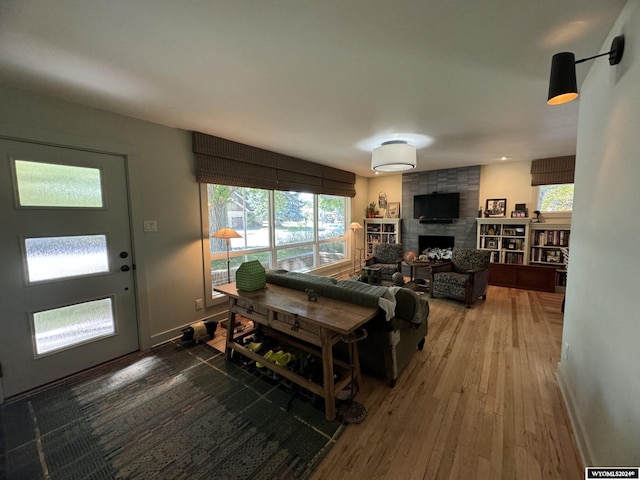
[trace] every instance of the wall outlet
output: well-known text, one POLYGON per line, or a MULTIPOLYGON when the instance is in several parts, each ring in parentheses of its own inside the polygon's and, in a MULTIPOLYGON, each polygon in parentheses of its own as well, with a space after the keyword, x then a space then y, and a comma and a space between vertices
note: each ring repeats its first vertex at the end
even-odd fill
POLYGON ((195 309, 198 310, 202 310, 203 308, 203 299, 196 299, 195 302, 195 309))

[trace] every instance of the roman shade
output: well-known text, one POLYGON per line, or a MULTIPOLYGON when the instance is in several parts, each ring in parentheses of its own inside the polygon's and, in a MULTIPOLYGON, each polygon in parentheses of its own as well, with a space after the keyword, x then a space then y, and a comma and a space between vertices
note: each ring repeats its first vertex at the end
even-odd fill
POLYGON ((531 186, 574 183, 575 159, 575 155, 570 156, 564 156, 533 160, 531 164, 531 186))
POLYGON ((274 190, 303 192, 351 197, 355 196, 355 173, 322 165, 298 158, 285 155, 198 132, 193 132, 192 143, 196 169, 196 180, 201 183, 220 184, 274 190))

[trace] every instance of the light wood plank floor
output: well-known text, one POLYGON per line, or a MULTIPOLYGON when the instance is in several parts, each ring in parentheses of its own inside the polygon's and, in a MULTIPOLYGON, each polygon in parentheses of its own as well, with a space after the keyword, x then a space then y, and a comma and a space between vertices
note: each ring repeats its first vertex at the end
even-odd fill
POLYGON ((337 479, 564 479, 583 479, 583 473, 555 376, 560 354, 562 328, 561 295, 489 286, 487 301, 478 301, 471 309, 465 309, 463 303, 445 299, 430 299, 429 332, 424 350, 417 353, 392 390, 383 382, 366 376, 357 399, 368 408, 368 416, 361 425, 350 425, 313 475, 312 480, 337 479))

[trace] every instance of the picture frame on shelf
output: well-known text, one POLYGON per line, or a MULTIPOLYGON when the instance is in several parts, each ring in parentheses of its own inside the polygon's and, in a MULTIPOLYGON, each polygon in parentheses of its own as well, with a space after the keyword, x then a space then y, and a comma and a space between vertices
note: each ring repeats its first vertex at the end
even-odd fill
POLYGON ((487 239, 485 243, 485 247, 489 249, 497 249, 498 247, 498 243, 496 239, 487 239))
POLYGON ((506 198, 502 198, 498 199, 486 199, 485 215, 490 218, 505 217, 506 215, 506 207, 507 203, 506 198))
POLYGON ((393 218, 395 219, 400 218, 400 202, 388 202, 387 205, 387 218, 393 218))
POLYGON ((516 229, 514 228, 504 228, 503 231, 503 236, 515 236, 516 234, 516 229))
POLYGON ((511 218, 527 218, 528 214, 528 212, 524 210, 516 210, 511 212, 511 218))

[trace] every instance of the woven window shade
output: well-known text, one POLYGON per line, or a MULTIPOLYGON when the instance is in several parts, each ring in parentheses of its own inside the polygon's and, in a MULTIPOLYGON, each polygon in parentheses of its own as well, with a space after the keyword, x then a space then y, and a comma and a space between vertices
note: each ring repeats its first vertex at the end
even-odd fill
POLYGON ((355 173, 325 166, 297 158, 238 143, 225 139, 193 131, 192 139, 196 165, 196 180, 201 183, 212 183, 255 188, 286 191, 296 191, 354 197, 355 193, 355 173))
POLYGON ((575 160, 575 156, 563 156, 550 158, 533 160, 531 164, 531 186, 561 184, 574 183, 575 160))

